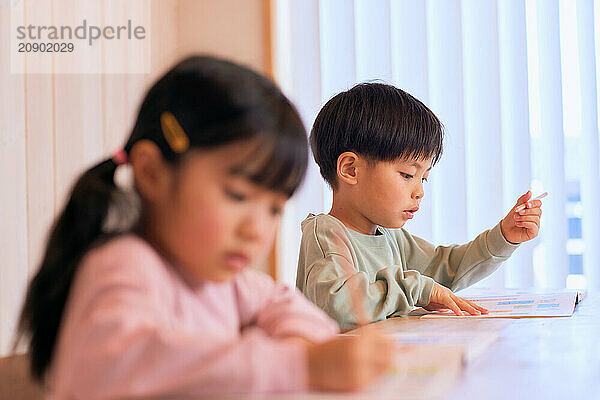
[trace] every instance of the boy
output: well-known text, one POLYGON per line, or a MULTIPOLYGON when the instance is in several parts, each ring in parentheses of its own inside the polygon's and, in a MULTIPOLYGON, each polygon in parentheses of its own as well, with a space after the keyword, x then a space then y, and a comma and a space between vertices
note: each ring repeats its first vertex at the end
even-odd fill
POLYGON ((512 210, 502 221, 467 244, 436 247, 400 228, 416 213, 424 193, 423 184, 442 152, 443 129, 439 120, 424 104, 407 93, 392 86, 376 83, 365 83, 336 95, 322 109, 316 119, 310 136, 311 148, 322 175, 333 190, 333 205, 329 214, 309 215, 302 223, 302 237, 296 285, 309 299, 338 321, 342 329, 353 328, 365 318, 370 322, 409 313, 415 305, 432 310, 448 308, 460 315, 462 310, 472 314, 487 313, 485 309, 455 295, 451 291, 467 287, 492 273, 521 243, 537 236, 541 213, 541 200, 532 200, 530 191, 519 198, 517 204, 527 203, 525 210, 517 213, 512 210))

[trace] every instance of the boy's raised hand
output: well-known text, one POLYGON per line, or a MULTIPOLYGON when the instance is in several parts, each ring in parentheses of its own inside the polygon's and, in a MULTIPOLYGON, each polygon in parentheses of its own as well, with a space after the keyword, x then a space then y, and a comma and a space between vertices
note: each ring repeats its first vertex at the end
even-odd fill
POLYGON ((432 290, 429 304, 423 308, 430 311, 436 311, 449 309, 453 311, 456 315, 461 316, 463 315, 462 311, 465 311, 472 315, 488 314, 488 310, 470 301, 457 296, 449 289, 435 282, 432 290))
POLYGON ((542 203, 541 200, 531 200, 531 192, 530 190, 518 199, 515 205, 501 222, 501 231, 506 240, 514 244, 521 243, 533 239, 538 235, 542 211, 541 208, 542 203), (517 212, 514 209, 520 205, 525 205, 524 209, 517 212))

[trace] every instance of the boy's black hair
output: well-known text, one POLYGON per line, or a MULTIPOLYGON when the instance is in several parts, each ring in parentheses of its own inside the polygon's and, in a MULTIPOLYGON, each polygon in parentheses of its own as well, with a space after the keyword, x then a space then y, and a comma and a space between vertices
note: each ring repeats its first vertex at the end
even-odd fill
POLYGON ((390 85, 379 83, 361 83, 346 91, 338 94, 327 102, 316 117, 310 136, 310 142, 313 155, 323 177, 333 189, 337 189, 337 160, 340 154, 350 151, 362 156, 370 163, 378 161, 393 161, 399 159, 423 159, 432 158, 435 165, 442 153, 443 126, 433 112, 419 100, 402 90, 390 85))
MULTIPOLYGON (((298 114, 293 106, 272 81, 247 68, 222 60, 206 56, 194 56, 181 61, 157 81, 147 93, 141 105, 134 128, 124 147, 127 154, 139 140, 150 140, 158 146, 164 159, 176 169, 188 149, 208 149, 235 142, 247 142, 252 150, 248 158, 232 169, 231 173, 244 176, 260 186, 291 196, 304 177, 308 159, 308 146, 305 129, 298 114), (165 115, 175 119, 186 141, 187 149, 173 148, 160 122, 165 115)), ((65 206, 51 228, 44 255, 37 273, 29 285, 19 324, 19 340, 23 335, 28 338, 32 375, 42 382, 52 360, 61 321, 72 283, 81 259, 90 248, 114 236, 117 232, 107 232, 105 225, 109 208, 123 206, 118 201, 123 191, 113 183, 117 162, 110 158, 102 161, 82 174, 75 183, 65 206)))

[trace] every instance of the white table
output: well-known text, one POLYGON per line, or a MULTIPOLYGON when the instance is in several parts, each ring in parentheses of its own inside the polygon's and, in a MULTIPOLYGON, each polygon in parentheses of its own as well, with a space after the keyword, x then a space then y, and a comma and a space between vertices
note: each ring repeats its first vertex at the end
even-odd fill
MULTIPOLYGON (((508 323, 500 330, 498 339, 482 354, 465 367, 456 385, 445 398, 454 400, 485 399, 600 399, 600 296, 588 296, 576 308, 573 316, 561 318, 528 318, 504 320, 508 323)), ((427 324, 427 328, 432 327, 443 330, 450 320, 454 327, 461 324, 463 329, 484 329, 494 320, 490 319, 458 319, 420 320, 416 317, 400 317, 378 322, 373 325, 392 332, 397 331, 421 329, 417 324, 427 324)))

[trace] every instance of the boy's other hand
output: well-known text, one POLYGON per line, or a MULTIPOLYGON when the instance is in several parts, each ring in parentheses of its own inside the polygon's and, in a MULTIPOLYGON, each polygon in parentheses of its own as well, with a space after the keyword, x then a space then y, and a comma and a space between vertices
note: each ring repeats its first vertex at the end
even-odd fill
POLYGON ((501 222, 501 231, 506 240, 514 244, 521 243, 533 239, 538 235, 542 211, 541 208, 542 203, 541 200, 530 200, 531 196, 530 190, 518 199, 515 205, 501 222), (521 211, 515 212, 515 207, 524 204, 525 208, 521 211))
POLYGON ((465 311, 472 315, 488 314, 488 310, 470 301, 457 296, 449 289, 435 282, 432 290, 429 304, 423 308, 429 311, 436 311, 448 309, 452 310, 456 315, 461 316, 463 315, 462 311, 465 311))

